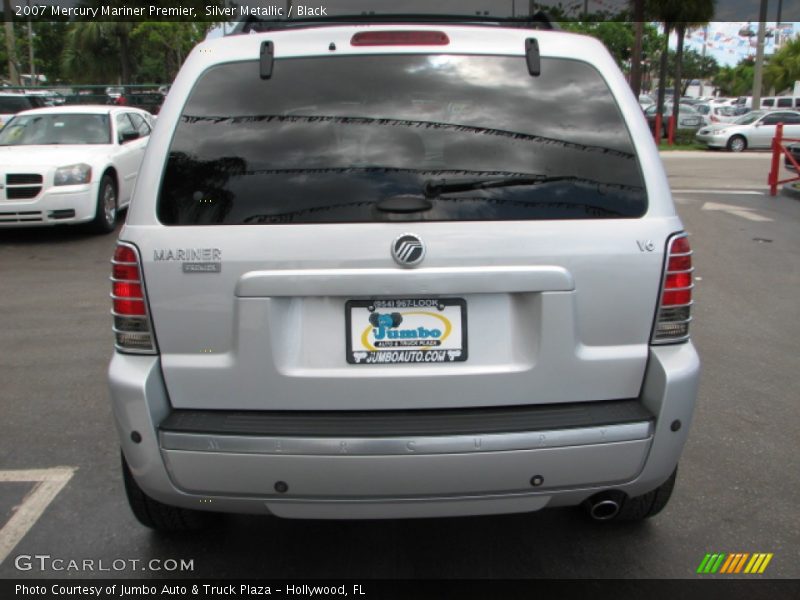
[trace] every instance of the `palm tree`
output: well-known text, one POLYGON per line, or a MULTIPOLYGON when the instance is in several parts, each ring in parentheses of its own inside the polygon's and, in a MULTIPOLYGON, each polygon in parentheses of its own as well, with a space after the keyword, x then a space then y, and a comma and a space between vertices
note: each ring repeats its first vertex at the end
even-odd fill
MULTIPOLYGON (((82 44, 74 49, 79 52, 92 51, 99 47, 107 48, 110 44, 114 54, 119 57, 118 66, 118 78, 122 84, 131 84, 132 76, 130 38, 135 24, 127 20, 125 22, 95 22, 75 23, 73 27, 86 30, 75 35, 75 41, 82 44)), ((127 0, 78 0, 78 4, 89 7, 121 7, 127 5, 127 0)))
POLYGON ((676 56, 676 68, 673 99, 673 112, 676 123, 679 116, 679 103, 681 91, 681 72, 683 45, 686 29, 691 26, 703 25, 709 21, 713 15, 715 0, 648 0, 648 7, 651 14, 664 25, 665 33, 664 46, 661 57, 657 106, 658 113, 663 115, 664 102, 666 90, 667 62, 669 46, 669 36, 673 28, 678 32, 678 46, 676 56))
POLYGON ((97 21, 71 23, 66 36, 65 46, 62 55, 62 72, 76 83, 102 83, 115 81, 119 76, 119 62, 117 58, 118 50, 116 41, 111 34, 111 26, 115 24, 97 21))
MULTIPOLYGON (((659 71, 659 84, 657 98, 657 114, 663 118, 663 113, 665 97, 669 43, 669 36, 674 24, 678 17, 683 0, 648 0, 647 8, 652 16, 663 24, 664 28, 664 46, 661 53, 659 71)), ((660 130, 655 133, 660 136, 660 130)))
POLYGON ((631 0, 632 14, 634 25, 634 42, 631 55, 631 61, 630 84, 633 92, 637 99, 641 91, 641 76, 642 44, 644 28, 645 8, 645 0, 631 0))
POLYGON ((9 79, 12 85, 20 85, 19 74, 17 69, 16 46, 12 20, 11 19, 12 14, 10 0, 3 0, 3 10, 5 25, 5 38, 8 61, 9 79))
POLYGON ((688 28, 701 27, 707 25, 713 16, 715 0, 695 0, 691 1, 685 0, 682 5, 683 9, 680 15, 680 19, 676 22, 677 43, 676 56, 676 68, 674 80, 673 99, 673 111, 676 127, 678 122, 679 115, 680 99, 682 92, 682 72, 683 50, 685 35, 688 28))
POLYGON ((794 82, 800 80, 800 37, 795 39, 784 43, 780 50, 775 53, 769 60, 765 68, 765 73, 766 79, 769 85, 780 91, 793 87, 794 82))
POLYGON ((134 23, 126 22, 112 22, 89 21, 72 23, 68 32, 62 62, 63 72, 75 80, 84 83, 110 82, 119 79, 122 84, 129 84, 132 78, 130 52, 130 37, 134 23))

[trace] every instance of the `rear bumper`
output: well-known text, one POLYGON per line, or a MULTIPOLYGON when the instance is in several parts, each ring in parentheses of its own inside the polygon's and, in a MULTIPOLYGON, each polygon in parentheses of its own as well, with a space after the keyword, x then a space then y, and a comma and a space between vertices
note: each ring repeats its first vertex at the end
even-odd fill
POLYGON ((298 435, 298 431, 253 429, 237 431, 195 420, 193 425, 179 424, 167 398, 157 357, 116 354, 110 365, 110 379, 113 410, 125 454, 135 479, 147 494, 164 503, 189 508, 232 512, 263 513, 302 518, 379 518, 445 516, 531 511, 546 507, 578 504, 598 491, 613 488, 635 497, 660 485, 673 471, 687 437, 696 395, 700 362, 691 343, 678 345, 652 348, 638 409, 613 419, 558 421, 544 419, 516 431, 503 431, 503 426, 486 424, 485 432, 476 432, 474 423, 463 429, 428 435, 412 428, 397 435, 359 435, 357 429, 321 430, 315 435, 298 435), (138 432, 142 441, 134 444, 130 434, 138 432))

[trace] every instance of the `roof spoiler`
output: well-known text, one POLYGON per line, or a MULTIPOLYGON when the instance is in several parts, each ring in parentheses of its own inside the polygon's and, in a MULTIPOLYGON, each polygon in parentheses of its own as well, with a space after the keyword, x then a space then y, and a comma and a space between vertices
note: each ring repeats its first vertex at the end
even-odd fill
POLYGON ((239 20, 228 35, 234 35, 302 28, 322 27, 336 25, 391 24, 472 25, 503 27, 516 27, 524 29, 545 30, 556 30, 561 28, 544 11, 538 11, 532 15, 507 18, 496 18, 479 15, 427 15, 413 14, 379 15, 371 14, 349 15, 321 18, 263 19, 250 15, 239 20))

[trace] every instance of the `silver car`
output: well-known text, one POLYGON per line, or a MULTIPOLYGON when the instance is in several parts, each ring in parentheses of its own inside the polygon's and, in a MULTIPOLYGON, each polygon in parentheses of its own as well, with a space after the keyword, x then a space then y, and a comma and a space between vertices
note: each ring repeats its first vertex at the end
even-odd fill
POLYGON ((750 148, 770 148, 776 133, 778 123, 784 123, 783 132, 784 137, 796 138, 800 137, 800 111, 766 111, 760 110, 750 112, 729 123, 721 123, 705 127, 699 130, 695 137, 700 142, 711 148, 725 148, 733 152, 740 152, 750 148))
POLYGON ((109 368, 111 399, 123 455, 122 468, 130 506, 143 525, 164 530, 200 526, 213 511, 267 514, 289 518, 364 519, 513 513, 584 504, 594 519, 641 519, 655 515, 667 504, 693 416, 700 364, 689 335, 694 281, 690 245, 672 200, 664 170, 636 99, 609 53, 597 40, 531 25, 476 24, 474 15, 462 24, 391 22, 279 27, 203 42, 189 55, 160 113, 113 260, 112 295, 116 349, 109 368))

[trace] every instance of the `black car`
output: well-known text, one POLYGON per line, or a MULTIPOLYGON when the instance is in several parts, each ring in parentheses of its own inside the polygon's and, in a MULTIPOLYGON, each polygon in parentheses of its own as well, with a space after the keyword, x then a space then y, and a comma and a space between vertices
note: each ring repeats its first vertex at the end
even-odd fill
MULTIPOLYGON (((800 165, 800 143, 794 143, 787 146, 787 150, 789 151, 796 162, 800 165)), ((788 155, 784 155, 784 160, 785 166, 788 170, 797 171, 797 169, 791 161, 788 155)))
MULTIPOLYGON (((704 123, 703 117, 694 107, 681 103, 679 113, 679 122, 676 126, 676 130, 684 130, 697 131, 704 123)), ((656 110, 656 105, 652 105, 643 111, 650 127, 651 131, 655 132, 656 110)), ((664 137, 668 134, 669 119, 672 114, 672 104, 666 104, 663 113, 662 128, 664 137)))

